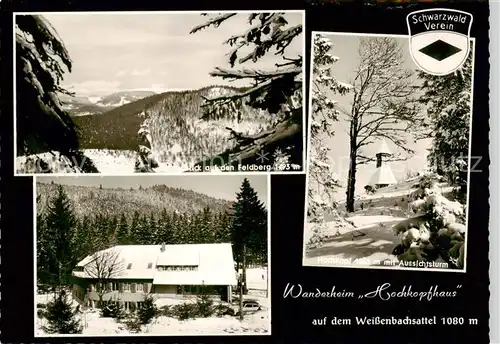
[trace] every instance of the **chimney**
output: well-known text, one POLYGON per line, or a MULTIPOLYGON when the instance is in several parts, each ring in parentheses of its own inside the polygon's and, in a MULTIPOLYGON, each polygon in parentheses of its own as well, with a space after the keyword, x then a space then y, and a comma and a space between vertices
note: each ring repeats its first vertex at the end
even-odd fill
POLYGON ((161 252, 165 252, 165 243, 162 243, 161 247, 160 251, 161 249, 161 252))

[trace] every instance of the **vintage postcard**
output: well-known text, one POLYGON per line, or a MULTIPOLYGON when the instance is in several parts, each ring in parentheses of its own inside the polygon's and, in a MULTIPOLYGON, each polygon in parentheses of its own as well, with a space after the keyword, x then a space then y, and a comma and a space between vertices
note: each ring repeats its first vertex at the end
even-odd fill
POLYGON ((494 183, 499 174, 495 169, 493 120, 499 111, 490 107, 499 93, 490 74, 498 59, 495 4, 486 0, 446 2, 439 0, 288 0, 237 2, 212 1, 115 3, 74 0, 53 2, 0 0, 2 69, 1 87, 0 194, 0 342, 5 343, 217 343, 352 344, 377 343, 467 344, 500 343, 493 306, 500 290, 491 271, 498 267, 494 236, 496 232, 494 183))
POLYGON ((277 12, 86 12, 14 13, 15 175, 86 173, 117 174, 148 173, 171 174, 217 172, 304 173, 305 147, 305 90, 304 86, 305 52, 304 10, 277 12))
POLYGON ((270 335, 270 321, 269 188, 268 176, 258 175, 205 176, 190 175, 186 176, 83 176, 37 177, 34 187, 36 213, 35 260, 35 333, 36 337, 71 336, 125 336, 261 335, 270 335))
MULTIPOLYGON (((466 272, 469 176, 478 162, 470 153, 474 68, 474 40, 468 36, 472 19, 470 15, 458 13, 465 35, 439 32, 414 33, 418 36, 385 35, 321 32, 312 32, 313 46, 311 61, 311 115, 307 207, 305 217, 303 264, 309 266, 454 271, 466 272)), ((409 27, 429 14, 425 11, 408 16, 409 27)))

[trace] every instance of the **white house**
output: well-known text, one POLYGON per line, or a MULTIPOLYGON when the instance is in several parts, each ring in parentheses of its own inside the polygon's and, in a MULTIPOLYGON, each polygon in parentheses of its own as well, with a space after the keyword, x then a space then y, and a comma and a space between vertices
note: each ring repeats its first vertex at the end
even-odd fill
POLYGON ((208 293, 215 298, 231 302, 232 289, 237 283, 237 273, 235 269, 231 244, 227 243, 211 244, 150 245, 125 245, 115 246, 88 256, 78 263, 73 272, 74 279, 73 290, 73 295, 81 302, 92 307, 99 301, 96 284, 105 281, 103 292, 103 301, 113 301, 118 302, 126 309, 136 306, 143 300, 146 294, 152 294, 157 298, 187 298, 195 296, 201 292, 208 293))

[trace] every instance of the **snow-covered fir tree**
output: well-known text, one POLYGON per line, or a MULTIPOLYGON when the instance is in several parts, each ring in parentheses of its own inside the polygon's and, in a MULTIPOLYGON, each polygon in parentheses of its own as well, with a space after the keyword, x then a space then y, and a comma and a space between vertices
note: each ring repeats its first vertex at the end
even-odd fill
POLYGON ((74 252, 76 247, 74 239, 77 228, 77 221, 73 210, 73 206, 62 186, 58 185, 56 195, 52 198, 45 214, 37 218, 41 225, 37 227, 38 244, 40 251, 37 264, 38 272, 38 278, 40 283, 56 287, 60 287, 68 284, 73 266, 75 262, 74 252))
POLYGON ((424 93, 419 100, 426 105, 429 119, 427 135, 433 139, 428 159, 435 172, 446 177, 450 184, 457 187, 456 193, 460 201, 464 203, 467 190, 467 178, 470 124, 472 93, 472 49, 469 56, 461 68, 455 72, 445 76, 434 76, 423 72, 419 72, 419 77, 423 82, 421 87, 424 93))
POLYGON ((61 290, 59 294, 55 296, 53 300, 48 303, 46 309, 43 313, 43 315, 47 320, 47 325, 43 327, 44 331, 50 334, 81 334, 83 329, 78 318, 77 311, 71 304, 69 298, 64 290, 61 290))
MULTIPOLYGON (((68 52, 61 38, 47 19, 39 15, 19 15, 15 17, 16 69, 16 105, 17 109, 16 126, 17 140, 16 144, 18 156, 35 154, 47 152, 55 152, 60 164, 65 165, 73 172, 98 172, 92 161, 79 150, 79 143, 76 125, 70 116, 63 108, 59 98, 59 94, 73 95, 66 90, 61 85, 65 72, 71 72, 72 62, 68 52)), ((34 173, 49 173, 53 170, 49 162, 36 157, 30 164, 34 173)))
POLYGON ((233 205, 233 219, 231 229, 231 241, 233 245, 234 258, 238 268, 247 268, 243 264, 244 259, 247 265, 254 263, 267 263, 267 234, 268 230, 267 217, 267 211, 263 203, 259 200, 258 195, 254 188, 250 184, 249 180, 245 178, 242 183, 239 191, 236 196, 236 201, 233 205))
MULTIPOLYGON (((331 73, 331 65, 338 61, 338 57, 331 55, 332 44, 325 35, 318 34, 314 38, 313 48, 314 50, 313 63, 311 132, 309 157, 308 207, 308 222, 315 223, 310 244, 320 243, 323 239, 323 231, 324 227, 323 220, 324 215, 335 213, 335 203, 333 196, 335 189, 340 186, 338 179, 335 175, 333 167, 328 154, 330 150, 325 140, 334 135, 333 123, 339 119, 335 101, 329 98, 333 94, 345 94, 351 89, 350 85, 338 81, 331 73)), ((338 217, 339 225, 343 225, 340 217, 338 217)))
POLYGON ((155 300, 152 296, 148 295, 146 295, 143 300, 141 305, 137 310, 137 317, 141 324, 144 325, 149 324, 152 320, 158 313, 158 310, 155 304, 155 300))
POLYGON ((139 114, 139 117, 144 118, 144 122, 141 125, 137 134, 139 139, 138 152, 138 156, 136 160, 135 167, 135 172, 154 172, 154 169, 158 167, 159 165, 155 158, 153 157, 152 146, 152 140, 150 131, 149 126, 150 118, 146 111, 144 111, 139 114))
POLYGON ((413 262, 417 261, 426 262, 434 261, 439 262, 446 262, 450 268, 462 269, 464 265, 466 230, 465 222, 466 216, 466 209, 464 205, 456 201, 451 201, 443 195, 438 182, 440 178, 435 174, 427 174, 420 178, 419 188, 410 195, 411 202, 409 206, 417 216, 403 221, 393 227, 395 235, 401 236, 401 243, 393 251, 399 260, 413 262))
MULTIPOLYGON (((303 86, 302 64, 303 60, 302 56, 287 56, 287 47, 303 33, 302 24, 290 25, 287 19, 287 13, 252 13, 246 14, 230 13, 207 15, 206 21, 192 29, 191 33, 195 33, 210 27, 218 28, 222 25, 231 25, 231 18, 238 16, 246 16, 248 28, 243 32, 236 32, 223 43, 229 47, 229 67, 216 67, 211 76, 224 79, 248 81, 248 86, 236 93, 225 95, 217 95, 206 98, 202 120, 241 117, 242 105, 245 104, 253 108, 267 111, 270 117, 280 117, 280 123, 275 125, 273 130, 265 130, 252 136, 258 136, 262 143, 240 144, 229 152, 232 164, 238 161, 240 154, 250 160, 256 159, 264 146, 272 151, 279 147, 283 152, 288 154, 291 163, 302 164, 302 103, 301 98, 303 86), (282 58, 281 63, 276 63, 274 68, 267 70, 257 69, 246 66, 264 60, 271 55, 282 58), (273 138, 267 143, 266 139, 272 132, 273 138)), ((270 155, 268 163, 273 164, 274 155, 270 155)), ((249 138, 243 135, 243 141, 247 142, 249 138)), ((215 156, 222 156, 221 152, 216 152, 215 156)))

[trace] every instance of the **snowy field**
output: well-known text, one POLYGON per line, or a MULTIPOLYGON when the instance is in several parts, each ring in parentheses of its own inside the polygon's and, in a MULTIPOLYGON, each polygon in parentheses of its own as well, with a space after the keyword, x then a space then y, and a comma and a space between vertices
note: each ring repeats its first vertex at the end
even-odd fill
MULTIPOLYGON (((304 253, 303 264, 310 266, 351 266, 360 265, 371 266, 391 266, 383 263, 387 261, 395 261, 396 257, 392 254, 392 250, 401 242, 401 238, 393 233, 392 226, 414 215, 408 208, 410 193, 416 189, 411 188, 418 182, 419 178, 413 178, 379 190, 375 194, 361 195, 356 198, 354 213, 347 213, 343 211, 345 204, 339 203, 339 211, 353 227, 338 228, 332 217, 325 217, 327 227, 325 231, 326 239, 321 247, 311 248, 304 253)), ((304 242, 308 243, 312 235, 313 224, 307 222, 304 233, 304 242)), ((439 189, 444 194, 450 192, 453 188, 440 184, 439 189)))
MULTIPOLYGON (((268 273, 266 268, 250 268, 246 270, 247 284, 248 289, 250 289, 264 291, 267 289, 268 285, 267 281, 268 277, 268 273)), ((239 274, 243 271, 240 269, 239 274)))
MULTIPOLYGON (((137 152, 131 151, 105 150, 90 149, 81 151, 91 159, 98 170, 101 174, 116 175, 130 174, 134 173, 135 162, 138 156, 137 152)), ((22 174, 41 173, 36 171, 35 160, 38 158, 44 161, 49 167, 53 173, 82 173, 78 168, 71 167, 73 164, 68 158, 60 156, 58 152, 48 153, 42 153, 35 155, 16 157, 16 172, 22 174)), ((189 166, 174 165, 166 163, 160 162, 159 167, 155 169, 155 173, 165 173, 178 174, 183 173, 189 170, 189 166)))
MULTIPOLYGON (((262 310, 255 313, 246 315, 242 322, 237 317, 229 316, 192 319, 182 321, 172 317, 160 316, 154 319, 151 324, 144 326, 141 333, 136 334, 132 334, 127 330, 123 324, 117 323, 113 318, 102 318, 97 310, 93 309, 84 310, 80 316, 81 322, 84 328, 81 335, 86 336, 126 336, 135 335, 139 336, 150 335, 229 335, 233 334, 238 335, 246 334, 257 335, 270 335, 270 320, 269 322, 270 311, 268 307, 269 303, 262 298, 256 297, 244 297, 258 300, 262 306, 262 310)), ((184 302, 193 302, 188 301, 169 299, 162 299, 157 301, 157 306, 172 305, 184 302)), ((37 336, 54 336, 43 332, 42 327, 46 319, 37 319, 36 325, 37 329, 37 336)), ((37 295, 36 299, 38 303, 47 303, 50 299, 51 295, 37 295)), ((75 307, 78 305, 76 301, 72 301, 75 307)))
MULTIPOLYGON (((328 228, 326 234, 330 237, 322 247, 313 249, 306 252, 303 261, 304 265, 313 266, 327 266, 352 265, 356 264, 367 265, 381 265, 384 261, 389 260, 393 261, 395 258, 391 253, 394 247, 400 243, 401 239, 393 234, 391 227, 406 218, 387 215, 364 216, 351 216, 347 219, 355 224, 355 228, 340 228, 337 235, 337 229, 334 222, 327 222, 328 228)), ((311 223, 306 224, 306 231, 305 240, 308 241, 311 235, 311 223)))
MULTIPOLYGON (((266 335, 270 334, 270 301, 266 294, 268 272, 266 268, 250 268, 246 271, 249 291, 248 295, 244 295, 244 299, 257 300, 263 309, 256 313, 246 315, 243 321, 231 316, 192 319, 181 321, 175 318, 163 316, 154 319, 152 323, 144 327, 142 332, 136 335, 208 335, 240 334, 266 335)), ((96 309, 85 309, 80 317, 84 329, 82 335, 87 336, 135 335, 128 332, 124 325, 116 322, 113 318, 102 318, 96 309)), ((177 299, 161 298, 156 301, 156 307, 169 306, 194 301, 177 299)), ((37 294, 36 299, 36 304, 47 304, 51 299, 53 294, 37 294)), ((49 336, 41 328, 45 320, 36 318, 37 336, 49 336)), ((73 300, 73 306, 77 307, 78 303, 73 300)), ((237 307, 237 302, 233 305, 237 307)))

